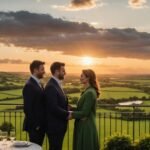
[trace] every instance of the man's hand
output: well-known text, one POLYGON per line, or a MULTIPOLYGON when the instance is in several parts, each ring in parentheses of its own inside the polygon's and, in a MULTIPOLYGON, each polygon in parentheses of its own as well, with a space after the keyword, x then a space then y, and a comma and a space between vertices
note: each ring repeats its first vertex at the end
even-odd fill
POLYGON ((71 111, 72 110, 72 106, 70 105, 68 105, 68 111, 71 111))
POLYGON ((69 113, 68 120, 74 119, 72 117, 72 111, 69 111, 69 113))

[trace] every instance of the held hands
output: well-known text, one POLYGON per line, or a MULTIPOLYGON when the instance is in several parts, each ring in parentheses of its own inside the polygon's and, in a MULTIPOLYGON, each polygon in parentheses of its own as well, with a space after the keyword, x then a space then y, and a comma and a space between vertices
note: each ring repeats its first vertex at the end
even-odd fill
POLYGON ((68 111, 71 111, 72 110, 72 106, 70 105, 68 105, 68 111))
POLYGON ((73 114, 74 107, 73 107, 70 105, 68 105, 68 110, 69 114, 67 119, 69 120, 73 119, 72 112, 73 114))
POLYGON ((68 120, 69 120, 73 119, 72 114, 73 112, 72 111, 68 111, 69 113, 68 120))

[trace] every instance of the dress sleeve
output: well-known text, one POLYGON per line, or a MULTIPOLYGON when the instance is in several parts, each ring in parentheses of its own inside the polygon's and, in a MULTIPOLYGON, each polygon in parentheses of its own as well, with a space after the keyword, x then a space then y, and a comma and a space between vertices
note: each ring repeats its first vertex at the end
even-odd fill
POLYGON ((72 117, 76 119, 80 119, 86 117, 88 117, 95 102, 95 97, 93 92, 91 91, 87 91, 87 94, 86 92, 84 103, 82 109, 79 111, 75 111, 72 113, 72 117))

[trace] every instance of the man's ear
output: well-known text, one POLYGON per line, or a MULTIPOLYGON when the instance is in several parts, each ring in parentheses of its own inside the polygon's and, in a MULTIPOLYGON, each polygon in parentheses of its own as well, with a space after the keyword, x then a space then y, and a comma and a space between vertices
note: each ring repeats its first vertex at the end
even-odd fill
POLYGON ((59 74, 59 70, 56 70, 55 73, 57 76, 59 74))
POLYGON ((36 75, 39 71, 39 69, 35 68, 34 71, 34 72, 36 75))

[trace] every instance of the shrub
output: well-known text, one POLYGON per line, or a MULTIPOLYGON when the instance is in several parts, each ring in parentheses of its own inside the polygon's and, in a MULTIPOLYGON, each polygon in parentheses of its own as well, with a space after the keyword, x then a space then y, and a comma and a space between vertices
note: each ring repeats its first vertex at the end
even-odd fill
POLYGON ((125 135, 115 135, 113 136, 108 139, 107 140, 106 144, 105 145, 104 150, 132 150, 133 148, 131 147, 133 147, 131 143, 131 138, 129 136, 125 135))
POLYGON ((137 145, 137 150, 150 150, 150 136, 146 137, 140 140, 138 144, 137 145))
POLYGON ((9 137, 10 133, 14 128, 12 124, 7 122, 5 122, 0 126, 0 130, 3 131, 7 132, 9 137))

